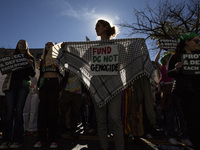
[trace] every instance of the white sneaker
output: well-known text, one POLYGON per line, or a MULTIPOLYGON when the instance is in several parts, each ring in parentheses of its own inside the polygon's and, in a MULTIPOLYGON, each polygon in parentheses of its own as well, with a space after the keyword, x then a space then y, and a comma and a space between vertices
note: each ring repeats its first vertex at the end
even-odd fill
POLYGON ((10 147, 11 148, 16 149, 21 147, 23 145, 21 143, 17 143, 15 142, 11 144, 10 147))
POLYGON ((193 146, 193 145, 189 139, 182 139, 182 141, 181 139, 182 143, 186 145, 187 146, 193 146))
POLYGON ((0 145, 0 149, 8 149, 10 146, 9 142, 4 142, 0 145))
POLYGON ((44 145, 43 144, 41 141, 37 141, 35 145, 34 144, 34 148, 40 148, 44 145))
POLYGON ((178 143, 176 139, 174 138, 169 138, 168 140, 170 144, 174 145, 178 145, 178 143))
POLYGON ((57 142, 53 142, 50 144, 50 148, 53 149, 58 147, 58 146, 57 142))

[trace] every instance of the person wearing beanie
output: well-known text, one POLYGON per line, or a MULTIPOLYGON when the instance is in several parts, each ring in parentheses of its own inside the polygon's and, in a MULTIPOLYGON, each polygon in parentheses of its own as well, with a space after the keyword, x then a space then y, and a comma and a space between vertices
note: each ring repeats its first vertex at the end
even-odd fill
POLYGON ((195 149, 199 149, 200 147, 200 141, 199 143, 200 135, 200 127, 199 129, 200 123, 200 103, 199 99, 200 95, 200 76, 199 74, 195 74, 195 71, 193 74, 189 74, 184 71, 184 65, 182 57, 183 53, 184 55, 191 54, 189 55, 195 54, 199 54, 200 52, 200 38, 197 33, 191 32, 183 34, 180 38, 179 37, 177 48, 176 46, 175 54, 173 54, 169 61, 168 68, 168 76, 174 78, 174 81, 172 90, 172 94, 180 101, 182 110, 187 124, 188 134, 189 139, 190 137, 191 143, 186 143, 189 141, 183 141, 186 139, 182 139, 182 142, 189 146, 193 147, 195 149))

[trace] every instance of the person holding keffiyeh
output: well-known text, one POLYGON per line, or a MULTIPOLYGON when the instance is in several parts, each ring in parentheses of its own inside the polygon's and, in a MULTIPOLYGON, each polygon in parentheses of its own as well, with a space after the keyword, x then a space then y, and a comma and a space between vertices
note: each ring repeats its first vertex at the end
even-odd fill
MULTIPOLYGON (((124 143, 123 130, 121 116, 121 107, 122 93, 118 93, 105 105, 101 107, 100 107, 94 102, 97 120, 98 135, 100 140, 101 148, 104 150, 108 150, 107 128, 107 121, 106 117, 107 113, 107 107, 108 109, 109 117, 109 121, 111 121, 111 126, 113 134, 114 139, 115 147, 116 150, 124 150, 124 143)), ((108 40, 111 38, 110 37, 114 36, 116 32, 115 27, 111 27, 109 23, 110 22, 108 22, 104 20, 98 20, 95 28, 97 35, 101 37, 101 40, 108 40)))

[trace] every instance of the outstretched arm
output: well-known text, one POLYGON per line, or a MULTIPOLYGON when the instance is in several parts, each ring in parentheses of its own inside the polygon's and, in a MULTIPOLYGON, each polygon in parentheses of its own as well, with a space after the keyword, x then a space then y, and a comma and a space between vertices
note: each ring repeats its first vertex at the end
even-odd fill
POLYGON ((162 65, 157 61, 159 60, 162 49, 159 45, 160 48, 159 51, 156 56, 155 61, 156 66, 157 66, 160 71, 162 70, 162 65))

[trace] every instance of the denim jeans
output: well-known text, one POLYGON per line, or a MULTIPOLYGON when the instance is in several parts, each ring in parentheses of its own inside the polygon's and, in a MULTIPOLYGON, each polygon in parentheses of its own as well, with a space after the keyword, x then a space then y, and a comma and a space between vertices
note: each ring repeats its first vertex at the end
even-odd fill
POLYGON ((25 81, 12 81, 9 89, 5 93, 5 115, 3 119, 3 130, 2 141, 7 142, 15 142, 22 143, 24 138, 23 116, 23 110, 27 96, 29 91, 25 84, 25 81))

